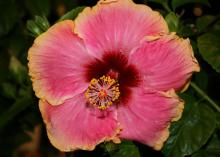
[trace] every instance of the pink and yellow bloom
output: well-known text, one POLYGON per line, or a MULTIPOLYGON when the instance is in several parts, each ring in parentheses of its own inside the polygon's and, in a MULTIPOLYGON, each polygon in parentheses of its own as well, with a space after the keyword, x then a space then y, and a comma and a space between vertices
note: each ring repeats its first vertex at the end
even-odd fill
POLYGON ((178 120, 181 116, 184 102, 177 96, 175 92, 184 89, 187 85, 194 71, 199 71, 199 66, 197 61, 194 57, 192 49, 189 40, 180 38, 173 33, 169 33, 167 25, 161 15, 157 12, 151 10, 148 6, 135 4, 130 0, 100 0, 96 6, 85 8, 74 21, 70 20, 59 22, 37 38, 29 51, 28 57, 29 63, 29 73, 33 83, 33 87, 36 94, 40 99, 39 105, 42 116, 47 128, 48 137, 53 145, 57 148, 63 151, 71 151, 79 149, 88 150, 93 150, 96 145, 104 141, 112 141, 118 144, 121 139, 135 140, 152 147, 157 150, 161 149, 165 140, 169 137, 169 129, 170 122, 178 120))

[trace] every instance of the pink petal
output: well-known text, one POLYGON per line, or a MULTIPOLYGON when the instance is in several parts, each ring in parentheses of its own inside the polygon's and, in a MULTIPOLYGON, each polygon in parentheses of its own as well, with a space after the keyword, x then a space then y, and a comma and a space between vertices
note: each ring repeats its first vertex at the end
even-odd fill
POLYGON ((61 105, 57 106, 53 106, 45 102, 41 101, 39 105, 42 116, 46 124, 47 132, 49 138, 52 144, 58 149, 62 151, 72 151, 80 149, 85 150, 93 150, 97 144, 107 140, 117 140, 116 134, 118 133, 116 117, 114 111, 109 111, 105 113, 101 113, 87 106, 83 95, 81 95, 65 101, 65 103, 61 105))
POLYGON ((93 55, 99 58, 105 52, 116 52, 129 53, 133 47, 135 47, 145 35, 157 35, 163 33, 167 33, 168 29, 167 25, 161 15, 157 12, 152 10, 148 6, 144 5, 139 5, 135 4, 130 0, 101 0, 97 5, 92 8, 88 7, 83 10, 76 19, 76 24, 75 31, 79 36, 83 38, 85 42, 87 47, 93 55))
POLYGON ((150 41, 144 41, 141 45, 130 57, 130 61, 137 66, 137 69, 140 69, 140 72, 143 76, 144 83, 146 88, 159 90, 166 91, 172 88, 179 90, 184 88, 184 85, 187 85, 191 76, 194 71, 197 72, 200 70, 198 63, 195 57, 194 57, 192 48, 188 39, 184 40, 185 39, 180 38, 173 34, 169 35, 165 35, 158 39, 150 41))
POLYGON ((121 125, 122 129, 120 136, 121 138, 138 141, 142 143, 152 147, 157 150, 160 150, 162 147, 164 142, 168 138, 169 134, 169 130, 168 129, 171 121, 178 120, 181 116, 183 108, 183 103, 175 94, 173 90, 166 93, 162 92, 152 93, 146 93, 136 90, 136 92, 133 96, 130 102, 126 105, 119 105, 118 114, 118 120, 121 125))
POLYGON ((51 27, 48 31, 39 36, 34 42, 33 46, 29 50, 28 55, 29 65, 29 73, 33 82, 33 87, 36 94, 39 98, 47 100, 50 104, 54 105, 58 105, 63 103, 66 99, 70 98, 79 93, 82 93, 88 86, 83 77, 84 70, 82 65, 86 63, 90 58, 81 39, 74 34, 73 31, 74 25, 73 21, 67 20, 66 21, 60 22, 51 27))

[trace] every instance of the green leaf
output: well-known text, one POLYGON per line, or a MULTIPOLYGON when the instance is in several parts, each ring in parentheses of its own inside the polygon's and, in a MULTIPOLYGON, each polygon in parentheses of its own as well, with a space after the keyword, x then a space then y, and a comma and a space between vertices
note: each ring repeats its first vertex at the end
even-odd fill
POLYGON ((218 20, 218 22, 217 20, 213 26, 212 31, 220 31, 220 20, 218 20))
POLYGON ((74 20, 78 15, 85 7, 86 6, 83 6, 75 8, 68 12, 64 15, 61 17, 60 17, 59 21, 61 21, 69 19, 74 20))
POLYGON ((18 14, 18 8, 15 2, 10 0, 7 1, 5 1, 1 3, 0 8, 0 17, 1 21, 0 28, 0 37, 2 37, 2 36, 7 34, 13 27, 15 24, 15 23, 19 21, 19 17, 21 14, 22 13, 18 14))
POLYGON ((9 54, 7 53, 2 53, 1 51, 0 56, 0 82, 2 82, 6 79, 7 79, 9 74, 8 67, 9 62, 10 58, 9 54))
POLYGON ((26 7, 33 16, 37 15, 44 16, 48 16, 50 12, 50 0, 25 0, 24 3, 26 7))
POLYGON ((219 157, 220 155, 220 149, 216 150, 211 150, 207 149, 209 150, 201 150, 196 153, 193 155, 191 156, 194 157, 219 157))
POLYGON ((43 33, 43 31, 37 26, 33 20, 28 20, 27 23, 27 28, 29 32, 30 32, 32 36, 36 37, 43 33))
POLYGON ((220 138, 218 132, 216 132, 213 136, 209 143, 206 147, 206 149, 211 150, 218 150, 219 154, 220 152, 220 138))
POLYGON ((166 21, 168 25, 170 33, 171 32, 177 32, 179 24, 179 17, 177 17, 177 16, 174 12, 170 12, 165 18, 166 21))
POLYGON ((218 31, 214 33, 206 33, 202 35, 197 39, 199 51, 205 61, 207 61, 213 68, 214 69, 218 72, 220 72, 220 39, 220 31, 218 31))
POLYGON ((18 114, 25 109, 30 105, 31 105, 32 101, 32 99, 30 95, 30 94, 27 93, 26 95, 16 100, 16 101, 8 110, 4 111, 4 113, 0 115, 0 128, 2 128, 4 126, 18 114))
POLYGON ((192 155, 192 157, 219 157, 220 155, 220 140, 217 134, 214 134, 212 138, 206 147, 206 148, 199 150, 199 151, 192 155))
POLYGON ((118 148, 119 145, 112 142, 105 142, 107 143, 103 143, 101 146, 102 148, 106 150, 106 151, 110 153, 115 152, 118 148))
POLYGON ((184 94, 184 100, 186 100, 186 103, 182 119, 171 126, 170 131, 170 136, 164 147, 163 151, 166 157, 183 157, 187 155, 190 155, 199 149, 205 144, 212 134, 215 128, 216 122, 216 120, 215 115, 213 111, 210 107, 203 103, 196 102, 196 100, 192 97, 187 95, 185 96, 184 94))
POLYGON ((38 27, 43 31, 47 31, 47 30, 50 26, 50 25, 46 17, 45 16, 41 17, 39 16, 35 16, 35 22, 38 27))
POLYGON ((120 144, 118 144, 108 145, 109 149, 108 150, 110 154, 111 157, 140 157, 140 154, 138 148, 133 142, 128 141, 124 141, 120 144))
POLYGON ((217 111, 216 115, 217 123, 216 124, 218 129, 220 130, 220 115, 217 111))
POLYGON ((210 5, 208 0, 172 0, 171 5, 172 3, 172 7, 175 11, 176 8, 189 3, 198 3, 203 4, 209 6, 210 5))
POLYGON ((24 83, 27 77, 27 68, 23 65, 21 63, 15 56, 11 56, 9 65, 9 69, 14 79, 15 80, 19 83, 21 84, 24 83))
POLYGON ((16 97, 16 86, 13 84, 6 82, 5 82, 1 84, 1 92, 4 96, 8 98, 12 98, 15 99, 16 97))
POLYGON ((210 15, 207 15, 197 18, 196 23, 197 30, 200 32, 204 31, 207 27, 209 25, 215 20, 215 16, 210 15))
POLYGON ((50 25, 46 17, 35 16, 35 19, 33 20, 28 20, 27 23, 27 28, 31 34, 32 36, 36 37, 38 36, 49 29, 50 25))

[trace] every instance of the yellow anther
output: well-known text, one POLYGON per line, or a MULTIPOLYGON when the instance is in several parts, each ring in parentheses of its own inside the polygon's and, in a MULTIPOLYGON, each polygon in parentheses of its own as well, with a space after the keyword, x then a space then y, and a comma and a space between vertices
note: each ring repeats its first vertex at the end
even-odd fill
POLYGON ((101 110, 105 110, 106 109, 113 104, 113 102, 117 100, 119 98, 120 94, 119 89, 119 85, 116 80, 111 78, 110 76, 105 76, 105 75, 97 79, 93 78, 90 82, 90 84, 86 92, 85 91, 85 96, 90 105, 94 106, 101 110))

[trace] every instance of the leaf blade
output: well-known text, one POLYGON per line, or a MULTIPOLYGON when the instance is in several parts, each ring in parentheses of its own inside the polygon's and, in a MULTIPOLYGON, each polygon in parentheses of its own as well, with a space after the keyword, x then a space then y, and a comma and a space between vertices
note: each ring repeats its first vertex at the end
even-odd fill
POLYGON ((202 35, 197 39, 199 51, 205 61, 207 61, 212 67, 214 69, 218 72, 220 72, 220 44, 219 46, 220 40, 220 31, 215 31, 217 32, 210 33, 206 33, 202 35))
POLYGON ((195 99, 190 96, 187 96, 187 102, 185 111, 182 119, 174 124, 172 126, 170 130, 171 134, 163 150, 165 156, 170 157, 170 156, 175 157, 183 157, 187 155, 190 155, 201 148, 207 141, 210 137, 214 131, 216 123, 216 120, 214 112, 210 107, 202 103, 196 102, 195 99))

